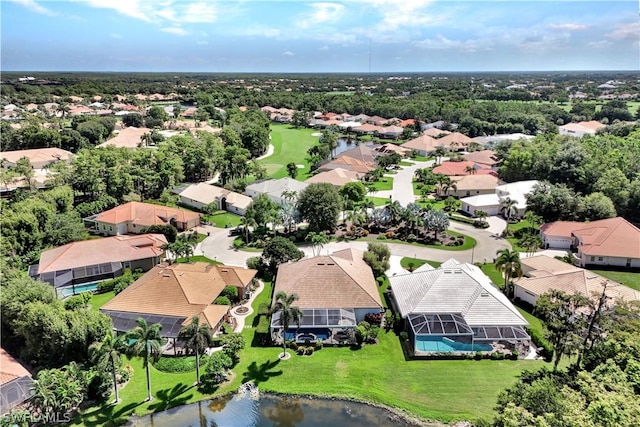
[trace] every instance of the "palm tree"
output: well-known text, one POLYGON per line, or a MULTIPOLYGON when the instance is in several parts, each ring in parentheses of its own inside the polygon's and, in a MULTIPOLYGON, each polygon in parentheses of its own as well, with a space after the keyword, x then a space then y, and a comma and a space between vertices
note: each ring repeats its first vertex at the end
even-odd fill
POLYGON ((199 324, 199 316, 194 316, 189 324, 181 329, 178 335, 178 340, 182 341, 187 349, 195 353, 196 361, 196 384, 200 385, 199 358, 199 354, 212 345, 213 337, 211 328, 207 323, 199 324))
POLYGON ((296 322, 299 328, 303 314, 301 309, 293 304, 298 298, 296 294, 287 295, 284 291, 279 291, 276 295, 275 303, 272 309, 272 315, 280 311, 280 324, 282 328, 283 352, 281 358, 286 357, 286 343, 285 334, 291 322, 296 322))
POLYGON ((435 156, 436 162, 434 163, 438 164, 441 163, 442 158, 446 155, 448 151, 443 145, 438 145, 433 152, 434 158, 435 156))
POLYGON ((500 207, 500 212, 504 217, 508 221, 517 214, 517 206, 518 202, 508 197, 506 197, 500 201, 501 209, 500 207))
POLYGON ((110 365, 112 372, 114 387, 115 398, 114 405, 119 402, 118 394, 117 371, 117 367, 121 364, 120 351, 124 348, 123 336, 117 336, 111 331, 105 335, 102 341, 93 343, 89 348, 89 353, 93 362, 99 367, 103 367, 110 365))
POLYGON ((505 283, 504 284, 504 292, 509 298, 513 298, 513 288, 511 285, 511 279, 515 273, 519 279, 523 274, 519 253, 515 251, 507 249, 497 251, 498 256, 495 262, 496 269, 504 274, 505 283))
POLYGON ((312 249, 314 256, 320 255, 322 249, 325 244, 329 242, 329 237, 327 233, 323 231, 324 232, 309 232, 304 240, 310 241, 312 245, 312 249))
POLYGON ((246 217, 248 216, 244 216, 240 218, 240 225, 242 226, 243 234, 243 238, 245 243, 248 243, 249 239, 249 227, 255 227, 257 226, 257 222, 255 220, 252 216, 246 217))
POLYGON ((126 334, 126 338, 134 341, 131 345, 130 350, 133 355, 143 357, 143 365, 146 369, 148 401, 152 400, 150 378, 150 370, 149 366, 150 358, 157 360, 161 354, 161 339, 160 332, 163 326, 159 323, 148 325, 144 318, 139 317, 136 321, 138 326, 131 330, 126 334))
POLYGON ((387 205, 386 209, 388 213, 391 224, 394 226, 398 225, 402 218, 403 212, 403 208, 398 201, 394 201, 387 205))
POLYGON ((434 231, 434 239, 438 241, 438 233, 444 232, 449 226, 449 219, 446 213, 442 210, 428 210, 424 215, 424 226, 426 231, 434 231))
POLYGON ((481 210, 477 210, 476 212, 475 210, 475 216, 482 221, 485 221, 488 216, 488 213, 485 211, 481 210))
POLYGON ((437 174, 435 179, 436 181, 436 194, 437 196, 441 196, 445 193, 443 192, 448 191, 448 190, 452 183, 452 181, 450 177, 446 175, 441 174, 437 174))
POLYGON ((477 170, 472 166, 466 166, 465 169, 465 173, 470 174, 468 175, 473 175, 477 173, 477 170))

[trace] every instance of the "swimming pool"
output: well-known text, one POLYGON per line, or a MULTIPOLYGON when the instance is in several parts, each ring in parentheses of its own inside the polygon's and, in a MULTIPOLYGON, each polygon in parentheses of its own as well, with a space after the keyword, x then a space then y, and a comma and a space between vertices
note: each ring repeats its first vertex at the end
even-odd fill
POLYGON ((417 351, 428 352, 464 352, 487 351, 491 351, 493 347, 489 344, 481 343, 474 343, 476 344, 458 342, 442 336, 419 336, 415 338, 415 348, 417 351))
MULTIPOLYGON (((328 329, 309 329, 305 328, 303 329, 299 329, 298 331, 289 329, 285 334, 285 338, 287 341, 296 339, 296 335, 306 335, 311 334, 315 335, 317 339, 322 341, 328 339, 332 332, 328 329)), ((297 341, 304 341, 304 337, 300 337, 297 341)))
POLYGON ((74 295, 89 291, 94 293, 97 289, 99 283, 87 283, 83 284, 75 285, 75 294, 74 293, 74 287, 70 286, 59 288, 56 290, 59 298, 63 299, 74 295))

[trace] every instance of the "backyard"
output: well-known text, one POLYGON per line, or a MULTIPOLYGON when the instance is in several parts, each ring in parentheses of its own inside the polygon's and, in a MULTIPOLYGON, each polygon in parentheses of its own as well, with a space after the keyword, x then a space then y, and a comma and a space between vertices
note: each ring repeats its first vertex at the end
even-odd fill
POLYGON ((627 286, 636 290, 640 292, 640 273, 638 272, 625 271, 603 270, 597 270, 593 269, 591 271, 604 277, 627 286))

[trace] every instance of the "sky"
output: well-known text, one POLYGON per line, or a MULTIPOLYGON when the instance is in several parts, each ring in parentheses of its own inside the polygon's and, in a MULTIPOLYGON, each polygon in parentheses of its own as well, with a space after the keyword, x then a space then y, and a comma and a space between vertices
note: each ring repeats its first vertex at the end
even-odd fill
POLYGON ((640 25, 638 0, 573 1, 521 1, 357 0, 335 1, 275 0, 0 0, 0 71, 140 71, 163 72, 354 72, 422 72, 588 70, 640 70, 640 25))

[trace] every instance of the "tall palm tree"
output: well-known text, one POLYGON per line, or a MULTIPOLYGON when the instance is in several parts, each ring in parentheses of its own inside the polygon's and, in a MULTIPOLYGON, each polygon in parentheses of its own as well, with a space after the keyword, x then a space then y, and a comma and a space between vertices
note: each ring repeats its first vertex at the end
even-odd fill
POLYGON ((497 251, 498 256, 495 262, 496 269, 504 274, 504 292, 509 298, 513 298, 513 290, 511 284, 511 279, 515 273, 519 279, 523 274, 519 253, 515 251, 507 249, 497 251))
POLYGON ((507 197, 500 201, 500 212, 505 218, 505 219, 509 220, 517 214, 517 201, 507 197))
POLYGON ((130 349, 132 354, 136 356, 142 356, 143 360, 143 365, 146 370, 147 381, 148 401, 152 400, 151 391, 149 363, 151 359, 157 360, 161 354, 161 337, 160 332, 163 326, 159 323, 148 325, 144 318, 139 317, 136 321, 138 326, 131 330, 126 334, 126 338, 134 341, 131 345, 130 349))
POLYGON ((296 294, 287 295, 284 291, 279 291, 276 295, 275 303, 272 309, 272 314, 280 311, 280 324, 282 328, 283 352, 281 357, 286 357, 286 343, 285 334, 291 322, 297 323, 298 327, 303 316, 302 310, 299 307, 292 305, 298 298, 296 294))
POLYGON ((476 212, 475 210, 475 216, 482 221, 486 220, 487 216, 488 218, 488 213, 485 211, 481 210, 477 210, 476 212))
POLYGON ((443 157, 447 155, 448 151, 443 145, 438 145, 433 152, 433 156, 434 156, 436 161, 435 162, 436 164, 440 164, 442 160, 442 156, 443 157))
POLYGON ((477 170, 472 166, 466 166, 465 169, 465 173, 470 174, 468 175, 473 175, 477 173, 477 170))
POLYGON ((193 316, 191 322, 180 330, 178 336, 178 340, 182 341, 187 349, 195 353, 196 361, 196 384, 200 385, 199 358, 199 354, 203 352, 212 345, 213 339, 211 327, 207 324, 200 324, 198 316, 193 316))
POLYGON ((249 239, 249 231, 250 233, 249 227, 255 227, 257 226, 257 222, 255 220, 252 216, 246 217, 248 216, 244 216, 240 218, 240 224, 242 227, 243 235, 243 239, 245 243, 248 243, 249 239))
POLYGON ((450 177, 446 175, 440 174, 436 174, 436 179, 435 177, 436 185, 436 193, 438 196, 442 196, 449 188, 452 183, 452 181, 450 177))
POLYGON ((89 353, 92 361, 98 366, 102 368, 109 365, 111 369, 113 378, 115 399, 114 404, 119 403, 117 376, 117 368, 121 362, 121 350, 123 350, 124 345, 123 336, 117 336, 111 331, 105 335, 102 341, 93 343, 89 348, 89 353))

